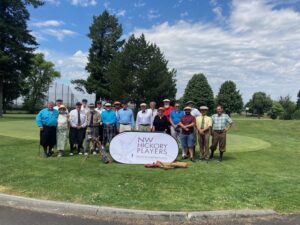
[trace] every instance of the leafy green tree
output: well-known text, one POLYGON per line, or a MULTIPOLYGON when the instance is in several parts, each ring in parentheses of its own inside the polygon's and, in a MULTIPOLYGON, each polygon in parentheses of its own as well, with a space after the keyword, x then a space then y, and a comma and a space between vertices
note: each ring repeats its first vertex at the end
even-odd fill
POLYGON ((277 101, 273 101, 272 106, 269 112, 268 111, 268 115, 273 119, 276 119, 281 116, 282 116, 282 115, 284 112, 284 110, 281 104, 277 101))
POLYGON ((218 94, 216 97, 216 104, 218 104, 222 105, 226 113, 230 115, 230 114, 235 112, 240 114, 243 108, 243 102, 242 97, 239 91, 239 90, 236 89, 236 84, 232 81, 225 81, 221 86, 218 94))
POLYGON ((31 63, 31 59, 33 56, 33 52, 37 44, 34 37, 30 33, 27 27, 27 21, 29 20, 30 16, 26 6, 30 5, 36 8, 37 7, 43 4, 43 1, 37 0, 1 0, 0 3, 0 72, 0 118, 6 105, 12 100, 20 96, 22 90, 24 78, 29 74, 31 63))
POLYGON ((127 99, 137 104, 151 100, 158 102, 160 102, 165 98, 175 99, 176 91, 176 79, 175 81, 176 71, 168 69, 168 62, 157 46, 146 41, 144 34, 137 38, 133 35, 131 35, 121 51, 113 60, 108 71, 108 77, 110 82, 111 90, 110 99, 127 99))
POLYGON ((88 61, 86 68, 86 70, 90 73, 86 80, 81 79, 72 81, 72 83, 76 85, 76 89, 84 92, 84 87, 88 93, 95 93, 97 101, 100 97, 105 98, 109 98, 111 90, 108 81, 107 73, 109 65, 123 44, 125 40, 120 40, 122 33, 122 28, 115 16, 111 15, 105 10, 102 14, 98 16, 94 16, 92 25, 90 26, 90 30, 88 36, 91 40, 92 44, 89 50, 88 61))
POLYGON ((183 94, 183 99, 184 103, 188 101, 192 101, 195 102, 195 106, 198 107, 203 105, 208 107, 210 113, 213 113, 214 109, 214 98, 212 89, 209 84, 205 75, 201 73, 197 74, 194 74, 192 78, 189 81, 185 89, 184 96, 183 94))
POLYGON ((296 105, 295 103, 291 101, 290 96, 288 96, 282 97, 281 95, 279 102, 282 106, 284 110, 283 114, 280 117, 280 119, 287 120, 291 120, 296 109, 296 105))
POLYGON ((24 103, 25 108, 29 110, 32 114, 42 107, 44 101, 46 96, 46 93, 54 79, 60 77, 60 72, 55 71, 53 63, 45 60, 43 54, 39 53, 34 56, 32 68, 30 72, 30 76, 27 77, 25 81, 26 87, 25 91, 27 92, 24 103))
POLYGON ((251 111, 259 117, 260 117, 265 113, 269 111, 272 106, 272 102, 271 97, 266 95, 266 93, 262 92, 257 92, 253 94, 252 98, 247 105, 249 108, 250 106, 251 111))

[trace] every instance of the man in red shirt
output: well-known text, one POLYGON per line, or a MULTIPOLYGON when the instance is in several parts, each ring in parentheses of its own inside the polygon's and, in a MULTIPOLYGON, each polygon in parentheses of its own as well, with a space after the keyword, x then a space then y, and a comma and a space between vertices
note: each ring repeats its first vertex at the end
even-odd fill
POLYGON ((169 122, 170 120, 170 114, 172 110, 173 112, 174 108, 174 107, 170 105, 170 100, 168 99, 164 99, 163 101, 164 107, 163 107, 164 109, 164 113, 163 113, 167 118, 169 122))
POLYGON ((184 150, 184 158, 187 158, 188 151, 189 152, 191 161, 195 163, 193 149, 195 141, 194 138, 194 127, 196 122, 195 117, 191 115, 191 112, 192 108, 190 107, 184 107, 185 115, 181 117, 179 124, 182 128, 181 131, 181 135, 180 135, 182 147, 184 150))

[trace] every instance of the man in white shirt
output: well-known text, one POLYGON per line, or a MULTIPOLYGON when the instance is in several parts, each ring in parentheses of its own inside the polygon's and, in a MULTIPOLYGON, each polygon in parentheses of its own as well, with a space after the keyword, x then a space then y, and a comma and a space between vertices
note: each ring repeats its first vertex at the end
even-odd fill
POLYGON ((154 119, 157 114, 156 103, 155 101, 151 101, 149 105, 150 107, 151 108, 147 110, 151 112, 151 128, 153 127, 153 123, 154 119))
POLYGON ((137 115, 136 122, 136 128, 138 131, 149 132, 150 132, 151 128, 152 116, 151 111, 146 109, 147 106, 146 103, 141 103, 140 105, 141 109, 138 113, 137 115))
POLYGON ((85 137, 86 127, 86 114, 81 109, 82 104, 79 102, 76 103, 76 108, 70 112, 69 116, 70 120, 70 131, 69 135, 70 147, 70 155, 73 156, 74 152, 75 144, 77 147, 78 154, 82 154, 83 146, 83 142, 85 137))
POLYGON ((81 109, 86 115, 89 110, 89 108, 87 104, 88 103, 87 99, 82 99, 82 104, 81 109))

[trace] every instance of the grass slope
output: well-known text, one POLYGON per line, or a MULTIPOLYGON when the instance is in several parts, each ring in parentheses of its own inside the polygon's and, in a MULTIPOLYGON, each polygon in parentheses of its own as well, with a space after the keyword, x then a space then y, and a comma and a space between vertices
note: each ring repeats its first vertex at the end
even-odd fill
POLYGON ((43 159, 38 156, 38 131, 35 126, 32 116, 10 115, 0 119, 0 191, 10 193, 39 198, 121 207, 160 210, 209 210, 232 209, 253 209, 270 208, 283 212, 300 212, 300 171, 299 167, 300 151, 300 121, 244 120, 236 120, 228 138, 228 149, 223 163, 211 162, 207 164, 200 162, 193 164, 187 169, 170 170, 166 171, 158 169, 147 169, 140 165, 126 165, 115 163, 111 165, 103 165, 97 156, 92 156, 85 160, 83 156, 43 159))

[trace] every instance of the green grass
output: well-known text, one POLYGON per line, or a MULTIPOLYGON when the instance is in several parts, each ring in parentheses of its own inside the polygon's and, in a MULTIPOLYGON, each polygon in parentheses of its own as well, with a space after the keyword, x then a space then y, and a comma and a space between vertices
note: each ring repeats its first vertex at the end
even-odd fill
POLYGON ((120 207, 159 210, 190 210, 253 209, 269 208, 282 212, 300 212, 300 170, 299 166, 300 152, 300 121, 260 120, 236 120, 228 138, 228 146, 223 163, 212 162, 208 163, 197 162, 186 169, 166 170, 145 168, 141 165, 127 165, 115 163, 108 165, 102 164, 98 156, 91 156, 86 160, 80 156, 70 157, 45 159, 38 157, 38 131, 34 123, 34 116, 8 115, 0 120, 0 191, 3 192, 38 198, 120 207))

